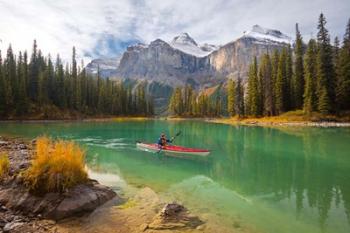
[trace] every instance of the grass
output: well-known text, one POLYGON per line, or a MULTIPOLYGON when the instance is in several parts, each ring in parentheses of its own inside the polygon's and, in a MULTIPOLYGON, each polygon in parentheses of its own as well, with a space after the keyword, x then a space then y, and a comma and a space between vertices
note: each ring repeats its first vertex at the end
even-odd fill
POLYGON ((5 178, 8 174, 10 166, 10 164, 9 159, 7 154, 3 152, 0 152, 0 178, 1 180, 5 178))
POLYGON ((296 123, 319 122, 350 122, 350 114, 346 113, 340 116, 330 115, 323 115, 319 113, 312 113, 311 115, 307 115, 301 110, 296 110, 294 111, 290 111, 282 114, 278 116, 262 117, 250 117, 250 116, 242 118, 235 117, 218 119, 213 120, 213 122, 223 123, 228 124, 269 124, 290 123, 296 123))
POLYGON ((35 149, 35 156, 30 167, 24 173, 25 184, 29 187, 30 191, 40 194, 51 192, 62 192, 76 185, 86 182, 88 177, 85 168, 85 153, 78 145, 73 142, 60 140, 54 141, 47 137, 39 137, 37 141, 35 149))

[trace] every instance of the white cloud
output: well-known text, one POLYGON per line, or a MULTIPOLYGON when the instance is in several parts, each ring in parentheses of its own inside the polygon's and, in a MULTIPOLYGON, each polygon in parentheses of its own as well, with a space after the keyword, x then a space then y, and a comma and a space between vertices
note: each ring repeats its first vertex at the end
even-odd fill
POLYGON ((14 50, 31 50, 33 39, 37 39, 40 48, 46 53, 50 52, 54 57, 57 52, 61 54, 64 59, 70 59, 72 45, 76 46, 80 56, 94 49, 98 41, 105 34, 109 34, 121 40, 139 39, 148 42, 157 38, 169 40, 181 32, 187 32, 201 43, 206 42, 218 44, 223 44, 241 36, 243 31, 248 30, 254 24, 260 24, 266 27, 278 29, 290 35, 294 35, 294 25, 297 21, 306 38, 312 33, 316 35, 317 19, 320 12, 324 12, 328 20, 328 27, 333 35, 342 37, 348 17, 350 17, 350 5, 347 0, 322 0, 304 1, 298 0, 294 1, 286 0, 254 0, 250 1, 240 0, 198 0, 194 1, 182 0, 77 0, 72 1, 66 0, 18 0, 14 1, 0 0, 0 37, 2 41, 0 48, 3 52, 11 41, 14 50))

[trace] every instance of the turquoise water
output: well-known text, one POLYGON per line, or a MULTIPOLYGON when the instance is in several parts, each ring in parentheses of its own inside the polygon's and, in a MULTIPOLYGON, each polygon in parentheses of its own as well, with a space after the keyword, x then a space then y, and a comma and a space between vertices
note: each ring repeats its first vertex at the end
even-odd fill
POLYGON ((12 135, 30 138, 44 134, 61 138, 72 139, 84 145, 87 151, 87 161, 89 169, 103 183, 111 185, 116 189, 120 186, 150 187, 166 199, 180 201, 195 213, 206 214, 211 218, 219 218, 222 224, 234 228, 238 218, 241 225, 247 225, 259 232, 338 232, 350 232, 350 128, 288 128, 278 129, 255 127, 232 126, 194 121, 169 122, 165 121, 143 121, 145 122, 58 123, 36 124, 0 123, 0 135, 12 135), (181 130, 182 134, 176 140, 177 145, 210 149, 212 153, 206 158, 171 157, 138 150, 134 147, 136 140, 156 141, 160 131, 172 135, 181 130))

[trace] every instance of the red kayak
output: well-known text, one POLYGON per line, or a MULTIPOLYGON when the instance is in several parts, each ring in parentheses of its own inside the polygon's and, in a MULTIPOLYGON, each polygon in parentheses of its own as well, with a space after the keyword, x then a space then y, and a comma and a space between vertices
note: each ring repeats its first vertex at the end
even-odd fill
MULTIPOLYGON (((210 151, 208 150, 202 149, 190 148, 172 145, 168 145, 164 147, 160 150, 162 151, 175 154, 181 154, 206 156, 209 155, 210 151)), ((154 143, 153 144, 149 143, 137 142, 137 147, 144 150, 150 150, 148 151, 158 152, 160 149, 158 144, 154 143)))

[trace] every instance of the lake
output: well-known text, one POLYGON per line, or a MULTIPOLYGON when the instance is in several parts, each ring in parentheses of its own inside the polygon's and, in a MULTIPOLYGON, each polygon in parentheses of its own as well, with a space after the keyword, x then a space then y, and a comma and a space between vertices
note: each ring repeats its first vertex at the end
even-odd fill
POLYGON ((131 188, 149 187, 162 197, 170 201, 175 200, 184 204, 192 212, 199 215, 205 214, 211 218, 219 218, 221 224, 233 229, 237 228, 237 218, 242 225, 247 225, 259 232, 277 232, 281 233, 298 232, 334 232, 341 233, 350 232, 350 128, 309 128, 293 127, 273 128, 263 127, 233 126, 196 121, 172 121, 150 120, 148 121, 60 123, 0 123, 0 135, 9 135, 30 138, 45 134, 54 137, 74 140, 84 146, 87 152, 87 162, 89 171, 92 177, 122 193, 126 196, 131 188), (141 140, 155 142, 161 132, 174 136, 179 130, 183 133, 176 139, 175 144, 184 146, 211 149, 211 153, 207 158, 185 157, 170 157, 166 155, 137 150, 134 141, 141 140))

